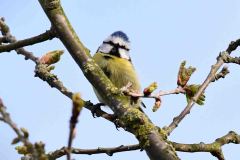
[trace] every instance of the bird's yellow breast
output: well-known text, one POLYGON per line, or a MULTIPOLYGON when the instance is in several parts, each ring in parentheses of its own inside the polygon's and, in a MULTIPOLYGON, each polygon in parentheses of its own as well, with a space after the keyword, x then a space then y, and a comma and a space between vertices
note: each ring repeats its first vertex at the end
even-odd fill
POLYGON ((121 88, 127 85, 129 81, 131 83, 132 83, 131 89, 132 89, 136 91, 140 91, 140 84, 135 70, 131 62, 126 59, 117 57, 111 55, 98 52, 98 53, 95 54, 93 58, 95 61, 100 67, 112 82, 116 87, 121 88))

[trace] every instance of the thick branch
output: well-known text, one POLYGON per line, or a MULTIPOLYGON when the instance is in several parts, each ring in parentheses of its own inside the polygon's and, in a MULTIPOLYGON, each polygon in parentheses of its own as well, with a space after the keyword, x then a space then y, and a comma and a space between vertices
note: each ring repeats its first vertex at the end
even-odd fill
MULTIPOLYGON (((185 108, 180 114, 180 115, 174 118, 172 123, 167 127, 166 128, 167 133, 170 134, 178 125, 184 118, 187 114, 189 114, 191 109, 194 105, 198 99, 208 86, 215 78, 215 76, 220 67, 224 64, 224 62, 222 56, 219 56, 217 59, 217 60, 216 64, 212 65, 210 72, 205 80, 200 87, 198 91, 194 96, 189 102, 187 106, 185 108)), ((235 50, 240 44, 240 39, 237 40, 232 42, 231 42, 225 52, 228 54, 232 54, 230 53, 235 50)))
POLYGON ((37 44, 35 43, 40 43, 44 41, 51 40, 53 38, 55 38, 54 32, 52 30, 48 30, 44 33, 40 34, 40 35, 29 38, 23 40, 19 40, 17 41, 15 37, 11 37, 9 40, 9 43, 11 44, 4 45, 0 45, 0 53, 3 52, 8 52, 12 50, 16 50, 16 49, 30 45, 37 44))
POLYGON ((39 1, 52 24, 56 31, 60 39, 81 69, 88 80, 94 87, 106 100, 106 104, 110 106, 110 107, 119 119, 124 125, 125 123, 125 128, 136 136, 147 152, 148 156, 153 160, 175 160, 179 159, 171 145, 164 139, 163 135, 159 134, 158 130, 145 114, 141 112, 137 109, 129 106, 127 99, 122 96, 117 88, 110 81, 99 67, 92 59, 86 47, 82 44, 64 13, 59 0, 39 0, 39 1))

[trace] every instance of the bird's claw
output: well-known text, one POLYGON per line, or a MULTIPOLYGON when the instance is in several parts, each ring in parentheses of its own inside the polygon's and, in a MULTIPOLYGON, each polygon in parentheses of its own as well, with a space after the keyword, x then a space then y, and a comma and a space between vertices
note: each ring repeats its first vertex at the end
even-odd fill
POLYGON ((92 115, 94 118, 98 117, 97 114, 97 110, 101 110, 101 106, 104 106, 106 104, 102 103, 98 103, 94 105, 92 106, 94 106, 93 110, 91 110, 92 115))

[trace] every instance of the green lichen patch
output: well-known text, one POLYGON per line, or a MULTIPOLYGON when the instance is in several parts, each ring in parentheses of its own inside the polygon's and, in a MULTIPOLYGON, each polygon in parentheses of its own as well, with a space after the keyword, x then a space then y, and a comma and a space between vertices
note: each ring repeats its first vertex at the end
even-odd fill
POLYGON ((144 148, 150 145, 148 137, 151 132, 156 129, 155 127, 149 120, 139 109, 131 107, 126 107, 127 109, 125 113, 127 113, 121 117, 120 121, 121 120, 127 129, 128 128, 134 134, 139 141, 141 146, 142 147, 144 148))

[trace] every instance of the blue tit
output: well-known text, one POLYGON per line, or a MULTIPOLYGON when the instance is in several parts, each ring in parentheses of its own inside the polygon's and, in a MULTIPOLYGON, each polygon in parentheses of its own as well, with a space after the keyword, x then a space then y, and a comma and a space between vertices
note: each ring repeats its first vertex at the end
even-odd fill
MULTIPOLYGON (((128 89, 130 89, 135 92, 140 92, 141 89, 138 77, 133 65, 131 59, 129 55, 130 46, 130 42, 128 36, 124 33, 121 31, 117 31, 113 33, 109 36, 109 37, 105 39, 93 57, 95 61, 114 85, 120 89, 121 88, 125 86, 130 82, 133 85, 128 89)), ((129 104, 135 104, 139 107, 140 100, 136 99, 133 99, 129 97, 129 102, 132 102, 129 104)), ((94 90, 100 102, 106 104, 103 97, 96 92, 96 90, 94 90)))

